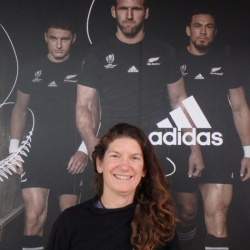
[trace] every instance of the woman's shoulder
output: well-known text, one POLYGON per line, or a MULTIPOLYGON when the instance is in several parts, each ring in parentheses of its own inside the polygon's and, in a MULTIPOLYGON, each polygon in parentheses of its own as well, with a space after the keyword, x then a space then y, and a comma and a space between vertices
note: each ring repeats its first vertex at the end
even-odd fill
POLYGON ((69 218, 81 216, 82 214, 82 216, 86 215, 86 210, 91 210, 95 201, 95 198, 92 198, 92 199, 85 201, 77 205, 66 209, 62 212, 61 217, 65 218, 69 218))

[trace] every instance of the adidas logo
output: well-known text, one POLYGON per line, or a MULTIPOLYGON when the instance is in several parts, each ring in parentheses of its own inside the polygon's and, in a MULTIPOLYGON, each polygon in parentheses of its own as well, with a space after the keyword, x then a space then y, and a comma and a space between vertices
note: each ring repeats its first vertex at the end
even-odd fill
POLYGON ((54 81, 50 83, 49 82, 48 87, 57 87, 57 85, 55 81, 54 81))
MULTIPOLYGON (((202 111, 198 104, 193 96, 190 96, 190 97, 182 101, 183 106, 184 106, 192 120, 196 128, 212 128, 202 111)), ((187 128, 192 128, 192 126, 185 115, 182 109, 179 107, 169 113, 173 120, 177 126, 178 129, 187 128)), ((168 118, 158 123, 157 124, 158 128, 173 128, 173 127, 168 118)))
POLYGON ((138 73, 139 71, 135 68, 137 67, 133 66, 127 71, 130 73, 138 73))
POLYGON ((169 113, 175 123, 176 127, 173 126, 168 118, 165 119, 157 123, 157 127, 165 129, 172 129, 164 134, 161 132, 153 132, 149 134, 149 139, 153 145, 162 145, 162 143, 169 145, 183 145, 181 144, 190 145, 196 145, 197 143, 202 146, 206 146, 210 145, 219 146, 223 144, 222 134, 219 132, 209 133, 211 132, 201 132, 197 134, 197 128, 202 129, 210 129, 212 128, 204 114, 193 96, 188 97, 190 98, 185 99, 182 103, 190 117, 195 126, 195 128, 192 126, 182 109, 178 108, 174 110, 169 113), (191 130, 190 132, 182 133, 181 128, 190 128, 191 130))
POLYGON ((204 77, 200 74, 199 74, 194 78, 197 79, 204 79, 204 77))

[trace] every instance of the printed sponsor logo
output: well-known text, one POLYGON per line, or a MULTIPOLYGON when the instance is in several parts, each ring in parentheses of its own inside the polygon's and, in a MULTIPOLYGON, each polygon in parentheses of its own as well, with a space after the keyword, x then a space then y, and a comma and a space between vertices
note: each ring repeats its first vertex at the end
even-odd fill
POLYGON ((203 74, 199 74, 195 77, 195 79, 200 80, 206 79, 201 75, 203 74))
POLYGON ((180 65, 180 69, 182 76, 184 76, 188 74, 189 73, 185 73, 187 66, 186 65, 182 65, 181 67, 180 65))
POLYGON ((222 67, 215 67, 217 68, 212 68, 210 74, 217 75, 223 75, 223 72, 216 72, 222 69, 220 68, 222 67))
POLYGON ((114 65, 113 63, 115 59, 115 58, 114 54, 111 54, 107 56, 106 59, 106 60, 108 64, 103 66, 107 69, 111 69, 117 66, 118 65, 114 65))
POLYGON ((134 66, 133 66, 127 71, 130 73, 137 73, 140 71, 134 66))
POLYGON ((42 72, 42 70, 37 70, 39 71, 36 71, 34 75, 36 77, 31 81, 35 82, 39 82, 43 79, 38 78, 41 76, 42 72))
POLYGON ((171 129, 171 131, 164 133, 157 131, 149 133, 149 139, 153 145, 160 145, 164 144, 169 145, 183 145, 181 144, 190 145, 196 145, 197 143, 202 146, 208 146, 210 145, 219 146, 223 144, 223 140, 221 132, 201 132, 197 133, 197 128, 202 129, 210 129, 212 128, 198 104, 193 96, 192 96, 182 101, 182 103, 193 122, 195 126, 195 129, 190 123, 182 109, 178 108, 174 110, 169 113, 173 120, 176 125, 176 127, 173 126, 168 118, 165 119, 156 124, 158 128, 171 129), (182 133, 181 129, 190 127, 191 131, 182 133))
POLYGON ((149 65, 150 67, 150 65, 154 66, 157 65, 161 65, 161 62, 159 62, 160 57, 153 57, 155 58, 150 58, 148 61, 147 65, 149 65))
POLYGON ((76 83, 77 81, 77 79, 71 79, 74 78, 78 75, 76 74, 74 75, 70 75, 66 76, 66 79, 65 77, 64 82, 71 82, 76 83))
POLYGON ((55 81, 53 81, 47 85, 49 86, 47 87, 57 87, 57 85, 55 81))

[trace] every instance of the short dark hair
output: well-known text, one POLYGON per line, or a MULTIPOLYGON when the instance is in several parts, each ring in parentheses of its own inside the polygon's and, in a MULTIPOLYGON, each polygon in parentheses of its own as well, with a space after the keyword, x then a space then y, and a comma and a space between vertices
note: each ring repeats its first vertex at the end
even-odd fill
POLYGON ((47 31, 51 28, 66 30, 71 31, 73 35, 74 33, 75 35, 75 27, 73 18, 70 17, 62 14, 57 14, 59 15, 54 15, 48 18, 45 23, 44 28, 44 29, 47 34, 47 31))
MULTIPOLYGON (((144 0, 143 4, 145 9, 149 8, 149 0, 144 0)), ((112 6, 116 6, 117 4, 117 0, 112 0, 112 6)))
POLYGON ((200 8, 196 8, 191 10, 187 12, 186 25, 186 26, 190 26, 191 25, 193 16, 196 15, 203 14, 210 15, 214 18, 215 22, 216 25, 216 19, 217 21, 216 15, 213 9, 208 7, 204 8, 206 7, 198 7, 200 8))

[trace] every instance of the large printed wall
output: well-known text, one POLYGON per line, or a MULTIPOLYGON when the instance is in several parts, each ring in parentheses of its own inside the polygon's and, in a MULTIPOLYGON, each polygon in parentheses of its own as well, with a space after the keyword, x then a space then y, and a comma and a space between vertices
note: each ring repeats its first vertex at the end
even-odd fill
MULTIPOLYGON (((47 48, 44 39, 43 23, 52 14, 58 12, 66 12, 75 19, 77 38, 71 53, 82 61, 93 44, 100 42, 108 36, 116 34, 116 24, 110 13, 110 0, 74 0, 70 1, 64 0, 45 1, 41 0, 15 0, 9 1, 5 0, 1 3, 0 12, 0 133, 0 162, 8 157, 9 135, 10 115, 16 96, 16 82, 20 68, 32 59, 47 53, 47 48)), ((209 1, 214 10, 219 14, 218 27, 218 33, 215 43, 215 49, 230 56, 237 66, 238 78, 244 84, 248 103, 250 103, 250 75, 249 71, 250 65, 250 47, 249 43, 250 33, 250 22, 248 1, 240 1, 232 3, 228 1, 209 1)), ((198 1, 174 0, 153 0, 150 5, 150 16, 145 25, 146 34, 163 40, 179 50, 188 44, 188 39, 185 33, 185 13, 196 6, 198 1)), ((242 183, 236 170, 233 199, 228 214, 228 223, 229 238, 231 246, 230 250, 245 250, 250 249, 249 237, 250 233, 250 185, 249 181, 242 183)), ((4 217, 9 209, 15 209, 22 203, 19 183, 19 176, 11 176, 7 171, 0 168, 0 203, 0 217, 4 217), (6 205, 11 201, 14 205, 6 205)), ((24 215, 21 213, 5 226, 5 231, 0 242, 0 249, 7 250, 17 250, 20 246, 24 215)), ((53 222, 58 215, 57 199, 52 190, 49 202, 49 211, 45 229, 46 238, 53 222)), ((87 200, 94 195, 90 185, 94 169, 86 168, 83 174, 83 189, 81 201, 87 200)), ((198 228, 198 243, 203 250, 205 231, 202 200, 200 198, 197 222, 198 228)), ((33 128, 34 122, 31 111, 25 130, 26 137, 33 128)), ((235 157, 238 163, 236 169, 240 169, 241 148, 236 148, 235 157)))

